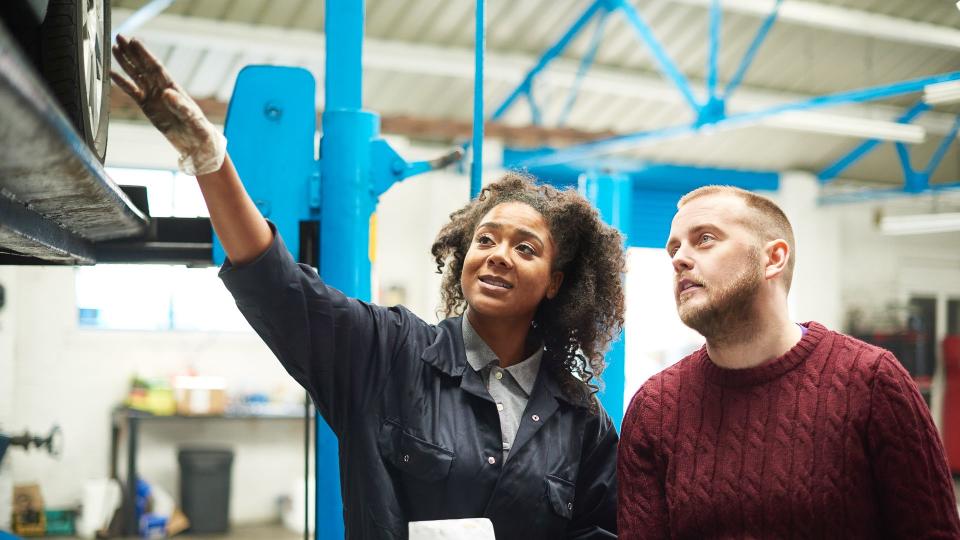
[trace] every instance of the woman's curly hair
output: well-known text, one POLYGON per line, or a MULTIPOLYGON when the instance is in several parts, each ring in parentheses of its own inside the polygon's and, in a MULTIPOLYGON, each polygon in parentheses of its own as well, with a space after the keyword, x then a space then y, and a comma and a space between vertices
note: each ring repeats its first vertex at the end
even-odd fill
POLYGON ((545 219, 558 249, 552 271, 562 271, 565 277, 554 299, 544 299, 537 308, 533 323, 544 342, 547 353, 544 357, 547 368, 559 383, 565 395, 573 400, 588 404, 593 413, 599 410, 594 394, 599 390, 600 376, 605 367, 604 352, 623 327, 625 304, 622 276, 625 266, 623 237, 617 230, 605 224, 588 201, 572 189, 560 190, 548 185, 538 185, 534 177, 516 172, 508 172, 502 178, 483 189, 478 198, 452 214, 449 222, 439 232, 431 249, 442 277, 442 311, 446 317, 462 315, 468 307, 460 284, 464 261, 480 219, 496 206, 506 202, 522 202, 537 210, 545 219))

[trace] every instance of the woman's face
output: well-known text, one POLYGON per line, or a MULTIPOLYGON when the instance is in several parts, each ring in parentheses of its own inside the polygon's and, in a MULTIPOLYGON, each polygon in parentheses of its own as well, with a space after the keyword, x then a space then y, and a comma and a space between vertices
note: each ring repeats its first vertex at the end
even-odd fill
POLYGON ((531 320, 540 302, 545 298, 553 298, 559 289, 564 274, 551 270, 558 251, 544 217, 529 205, 518 202, 506 202, 496 206, 482 217, 475 231, 465 259, 461 279, 461 286, 470 309, 480 316, 527 321, 531 320))

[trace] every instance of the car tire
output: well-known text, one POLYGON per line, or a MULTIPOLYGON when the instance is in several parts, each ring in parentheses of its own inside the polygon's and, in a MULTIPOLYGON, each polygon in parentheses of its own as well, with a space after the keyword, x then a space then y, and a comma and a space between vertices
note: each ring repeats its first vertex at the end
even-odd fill
POLYGON ((41 72, 51 90, 84 141, 100 162, 104 161, 106 153, 109 117, 110 95, 111 33, 109 0, 51 0, 44 20, 40 28, 39 62, 41 72))

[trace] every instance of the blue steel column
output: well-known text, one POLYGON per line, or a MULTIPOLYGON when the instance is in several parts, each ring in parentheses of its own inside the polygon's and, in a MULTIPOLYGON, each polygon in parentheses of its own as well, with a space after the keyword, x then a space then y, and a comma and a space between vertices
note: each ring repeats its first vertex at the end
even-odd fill
MULTIPOLYGON (((370 301, 369 223, 375 205, 370 176, 370 143, 379 131, 379 118, 375 114, 362 110, 362 45, 364 30, 364 2, 360 0, 327 0, 325 14, 326 50, 325 105, 322 117, 323 135, 321 142, 322 203, 320 241, 320 274, 326 282, 349 296, 370 301)), ((316 504, 315 539, 342 539, 344 535, 339 480, 339 457, 337 440, 326 424, 318 417, 316 443, 316 504)))
MULTIPOLYGON (((579 191, 598 208, 602 219, 608 224, 618 229, 627 237, 632 217, 631 207, 632 199, 632 181, 626 174, 589 172, 579 178, 579 191)), ((604 387, 598 397, 619 431, 625 410, 624 403, 625 381, 625 337, 623 332, 612 345, 606 356, 607 367, 602 376, 604 387)))
POLYGON ((473 136, 472 149, 473 154, 471 168, 470 195, 471 200, 479 195, 482 183, 483 144, 484 132, 484 100, 483 91, 484 75, 485 29, 485 6, 486 0, 476 0, 475 29, 475 61, 474 94, 473 136))

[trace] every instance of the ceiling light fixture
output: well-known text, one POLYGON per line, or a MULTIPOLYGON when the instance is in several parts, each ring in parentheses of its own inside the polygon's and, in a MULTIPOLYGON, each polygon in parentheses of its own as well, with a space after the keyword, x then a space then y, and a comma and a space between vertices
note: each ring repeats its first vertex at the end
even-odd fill
POLYGON ((890 235, 908 235, 953 232, 960 231, 960 213, 939 213, 935 214, 902 215, 898 216, 885 216, 880 219, 880 229, 883 234, 890 235))
POLYGON ((792 130, 853 137, 917 144, 924 142, 926 133, 923 127, 917 125, 881 120, 875 120, 856 117, 807 111, 789 111, 763 119, 762 124, 767 126, 792 130))
POLYGON ((925 86, 923 100, 929 105, 940 105, 960 102, 960 80, 953 80, 932 84, 925 86))

